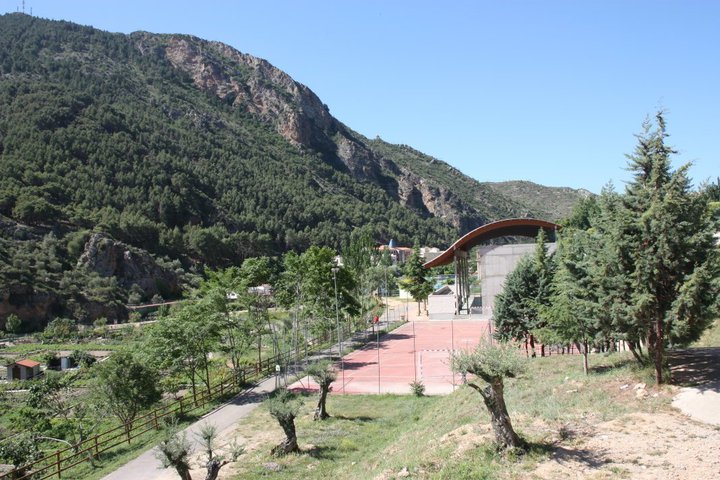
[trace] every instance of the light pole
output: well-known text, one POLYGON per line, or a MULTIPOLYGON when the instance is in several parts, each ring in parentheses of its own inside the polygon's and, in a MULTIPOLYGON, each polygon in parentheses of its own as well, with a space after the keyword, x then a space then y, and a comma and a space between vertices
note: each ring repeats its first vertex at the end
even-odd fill
POLYGON ((334 283, 335 297, 336 323, 337 336, 338 340, 340 355, 342 377, 343 389, 343 394, 345 394, 345 380, 344 369, 343 348, 343 344, 340 330, 339 317, 338 297, 337 282, 337 274, 339 270, 339 266, 335 266, 330 270, 332 270, 334 283))
POLYGON ((386 327, 389 332, 389 291, 388 284, 387 271, 387 267, 386 267, 384 272, 385 280, 385 305, 386 327))

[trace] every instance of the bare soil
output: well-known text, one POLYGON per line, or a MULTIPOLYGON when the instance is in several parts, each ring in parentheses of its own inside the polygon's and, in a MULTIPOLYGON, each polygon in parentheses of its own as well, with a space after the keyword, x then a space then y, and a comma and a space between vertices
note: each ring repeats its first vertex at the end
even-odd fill
POLYGON ((680 414, 663 412, 659 413, 634 413, 609 422, 597 424, 590 431, 580 435, 571 444, 564 444, 556 449, 551 460, 541 463, 533 473, 534 478, 546 479, 565 478, 600 479, 630 478, 635 479, 701 479, 720 478, 720 430, 685 418, 680 414))
POLYGON ((615 478, 649 479, 701 479, 720 478, 720 428, 691 418, 710 418, 720 412, 720 402, 707 402, 707 396, 720 391, 720 348, 698 348, 674 351, 669 354, 672 382, 684 388, 674 388, 676 395, 674 404, 682 411, 639 412, 624 416, 614 420, 580 428, 575 432, 570 429, 571 434, 578 434, 569 442, 562 442, 555 451, 551 460, 541 463, 533 473, 533 477, 542 479, 561 478, 605 479, 615 478), (676 401, 682 397, 683 402, 676 401))

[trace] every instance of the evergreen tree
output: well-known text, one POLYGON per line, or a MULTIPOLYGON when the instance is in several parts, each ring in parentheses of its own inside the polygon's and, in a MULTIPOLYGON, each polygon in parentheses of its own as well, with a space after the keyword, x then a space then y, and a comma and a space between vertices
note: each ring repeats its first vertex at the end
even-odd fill
POLYGON ((21 332, 23 322, 21 318, 14 314, 9 314, 5 322, 4 329, 9 333, 13 333, 13 334, 21 332))
POLYGON ((418 304, 418 315, 421 315, 421 303, 426 303, 428 296, 433 292, 433 284, 426 277, 428 272, 423 266, 424 263, 419 250, 419 246, 415 245, 411 256, 406 262, 403 267, 404 277, 402 285, 410 294, 418 304))
MULTIPOLYGON (((599 289, 597 271, 593 263, 596 257, 592 255, 594 238, 590 232, 583 230, 564 230, 556 258, 558 267, 553 278, 551 303, 540 310, 541 318, 546 322, 546 327, 555 341, 575 344, 583 355, 583 372, 588 374, 588 350, 599 333, 598 318, 602 316, 598 295, 599 289)), ((541 341, 545 338, 541 333, 541 341)))
POLYGON ((535 356, 535 332, 544 327, 544 321, 540 314, 541 309, 550 304, 551 287, 555 266, 552 258, 547 255, 546 236, 542 228, 538 234, 534 254, 523 257, 512 272, 507 276, 502 292, 496 296, 493 311, 493 319, 498 337, 505 340, 520 340, 524 339, 529 346, 533 356, 535 356))
POLYGON ((687 174, 689 164, 671 172, 671 156, 676 152, 666 144, 667 132, 663 115, 660 111, 655 118, 655 124, 646 121, 634 152, 628 156, 630 169, 634 174, 632 182, 628 185, 619 209, 614 239, 620 273, 629 287, 631 304, 629 312, 633 330, 643 335, 647 350, 647 358, 654 364, 657 383, 663 383, 664 350, 667 344, 683 344, 697 339, 708 325, 715 314, 718 300, 718 251, 714 243, 713 234, 717 228, 711 217, 706 197, 690 190, 690 180, 687 174))

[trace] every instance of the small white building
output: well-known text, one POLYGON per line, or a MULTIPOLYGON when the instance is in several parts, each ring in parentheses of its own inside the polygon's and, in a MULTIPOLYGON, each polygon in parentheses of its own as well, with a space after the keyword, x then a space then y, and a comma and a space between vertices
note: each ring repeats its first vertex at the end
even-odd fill
POLYGON ((40 375, 40 363, 29 359, 24 359, 7 365, 7 380, 28 380, 40 375))

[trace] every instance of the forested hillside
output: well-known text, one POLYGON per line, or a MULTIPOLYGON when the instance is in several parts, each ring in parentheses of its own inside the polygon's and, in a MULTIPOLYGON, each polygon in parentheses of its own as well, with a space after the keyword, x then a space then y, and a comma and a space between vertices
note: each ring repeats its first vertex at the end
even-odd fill
POLYGON ((417 242, 445 247, 457 236, 490 220, 510 216, 537 216, 538 209, 486 188, 443 163, 404 148, 363 138, 340 123, 311 91, 265 61, 237 51, 225 45, 182 35, 114 34, 66 22, 48 21, 18 13, 0 16, 0 259, 0 319, 12 312, 39 321, 63 314, 87 321, 101 315, 122 319, 131 288, 141 300, 179 296, 184 272, 240 263, 245 257, 305 249, 312 244, 338 247, 356 226, 367 228, 378 242, 395 238, 405 244, 417 242), (148 280, 161 272, 166 281, 153 287, 148 280), (112 261, 97 254, 112 251, 112 261))

